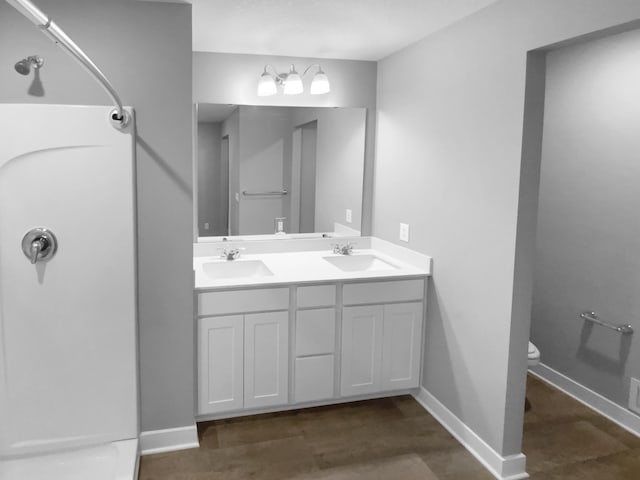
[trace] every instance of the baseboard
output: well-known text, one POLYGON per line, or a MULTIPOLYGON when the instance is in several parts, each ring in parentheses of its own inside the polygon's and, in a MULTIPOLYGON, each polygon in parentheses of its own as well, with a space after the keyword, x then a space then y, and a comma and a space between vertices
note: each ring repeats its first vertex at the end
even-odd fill
POLYGON ((546 382, 600 414, 636 436, 640 437, 640 417, 624 407, 614 402, 594 391, 582 385, 561 373, 542 363, 529 369, 530 373, 546 382))
POLYGON ((530 478, 525 469, 526 463, 526 455, 520 454, 503 457, 478 436, 474 431, 465 424, 444 405, 425 389, 421 388, 414 397, 420 404, 472 454, 499 480, 516 480, 530 478))
POLYGON ((141 455, 146 455, 187 449, 199 447, 197 428, 195 424, 189 426, 160 430, 142 432, 140 436, 140 445, 141 455))

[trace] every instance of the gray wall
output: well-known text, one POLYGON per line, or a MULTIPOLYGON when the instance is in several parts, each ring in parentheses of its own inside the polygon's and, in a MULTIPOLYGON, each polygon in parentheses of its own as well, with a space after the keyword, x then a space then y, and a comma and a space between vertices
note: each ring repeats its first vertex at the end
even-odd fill
MULTIPOLYGON (((116 0, 107 2, 67 0, 38 0, 38 5, 47 13, 87 52, 106 74, 120 93, 125 104, 135 107, 137 118, 137 148, 138 265, 141 407, 142 430, 162 429, 194 424, 194 362, 192 245, 191 76, 191 9, 189 5, 147 3, 116 0)), ((0 3, 0 102, 17 103, 108 104, 109 98, 78 64, 37 30, 34 25, 4 2, 0 3), (16 61, 31 54, 40 54, 46 59, 41 74, 46 96, 37 98, 26 95, 31 79, 17 74, 12 67, 16 61)))
POLYGON ((542 361, 547 365, 625 407, 628 402, 629 376, 640 377, 640 347, 637 336, 625 336, 578 320, 579 312, 594 310, 604 318, 617 323, 630 323, 640 331, 640 298, 637 293, 640 286, 640 198, 638 187, 640 183, 640 70, 637 65, 640 48, 640 29, 561 49, 548 53, 543 152, 541 172, 532 327, 532 338, 542 353, 542 361))
MULTIPOLYGON (((366 107, 367 108, 366 129, 362 231, 365 235, 371 232, 374 144, 376 109, 376 62, 269 56, 193 52, 193 103, 243 104, 250 105, 366 107), (294 63, 299 70, 317 62, 321 63, 331 82, 331 92, 325 95, 310 95, 307 90, 302 95, 290 96, 279 95, 268 97, 257 97, 257 82, 265 64, 272 63, 279 71, 286 72, 290 63, 294 63)), ((308 83, 310 77, 304 77, 308 83)))
POLYGON ((373 235, 398 243, 399 222, 411 224, 410 248, 433 256, 435 264, 433 280, 430 286, 423 386, 497 451, 505 456, 520 453, 529 319, 533 249, 530 240, 535 230, 536 162, 530 151, 523 152, 523 128, 527 51, 640 18, 640 2, 625 0, 537 0, 503 0, 381 61, 378 66, 377 123, 373 235))
POLYGON ((200 122, 197 126, 198 151, 197 155, 198 175, 198 226, 200 236, 221 235, 227 235, 227 215, 224 211, 226 204, 220 197, 221 193, 227 195, 227 188, 222 188, 222 182, 228 185, 228 178, 223 178, 221 159, 221 123, 200 122), (205 223, 209 223, 209 228, 205 229, 205 223))

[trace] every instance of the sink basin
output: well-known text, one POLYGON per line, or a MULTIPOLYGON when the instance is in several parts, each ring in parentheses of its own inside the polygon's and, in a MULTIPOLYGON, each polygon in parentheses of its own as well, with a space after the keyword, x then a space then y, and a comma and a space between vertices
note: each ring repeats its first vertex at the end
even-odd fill
POLYGON ((370 254, 357 255, 340 255, 323 257, 323 259, 341 270, 346 272, 365 271, 392 270, 397 269, 398 267, 370 254))
POLYGON ((273 276, 273 272, 260 260, 235 260, 231 261, 206 262, 202 266, 204 273, 209 277, 215 279, 240 278, 273 276))

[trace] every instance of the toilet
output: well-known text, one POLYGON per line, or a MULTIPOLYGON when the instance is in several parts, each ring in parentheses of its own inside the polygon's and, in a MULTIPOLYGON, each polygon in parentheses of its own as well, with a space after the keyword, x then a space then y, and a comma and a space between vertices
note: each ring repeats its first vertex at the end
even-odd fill
POLYGON ((531 367, 538 365, 540 362, 540 353, 537 347, 530 341, 529 340, 528 347, 528 366, 531 367))

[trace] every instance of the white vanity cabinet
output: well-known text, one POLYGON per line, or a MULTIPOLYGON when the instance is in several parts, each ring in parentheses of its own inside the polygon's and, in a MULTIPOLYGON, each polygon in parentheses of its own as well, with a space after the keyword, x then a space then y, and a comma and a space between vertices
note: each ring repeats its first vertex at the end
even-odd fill
POLYGON ((325 282, 325 283, 217 290, 197 292, 198 372, 198 415, 204 419, 312 405, 328 404, 339 398, 377 396, 383 393, 405 392, 419 386, 424 324, 425 277, 415 278, 325 282))
POLYGON ((344 285, 342 319, 342 348, 340 394, 346 396, 369 394, 387 391, 415 388, 419 386, 423 322, 424 280, 408 280, 403 281, 350 284, 344 285))
POLYGON ((198 415, 212 414, 243 409, 274 406, 288 403, 289 341, 289 288, 279 288, 202 293, 198 295, 198 415), (220 315, 239 311, 243 311, 232 315, 220 315), (264 312, 260 310, 278 310, 264 312))

